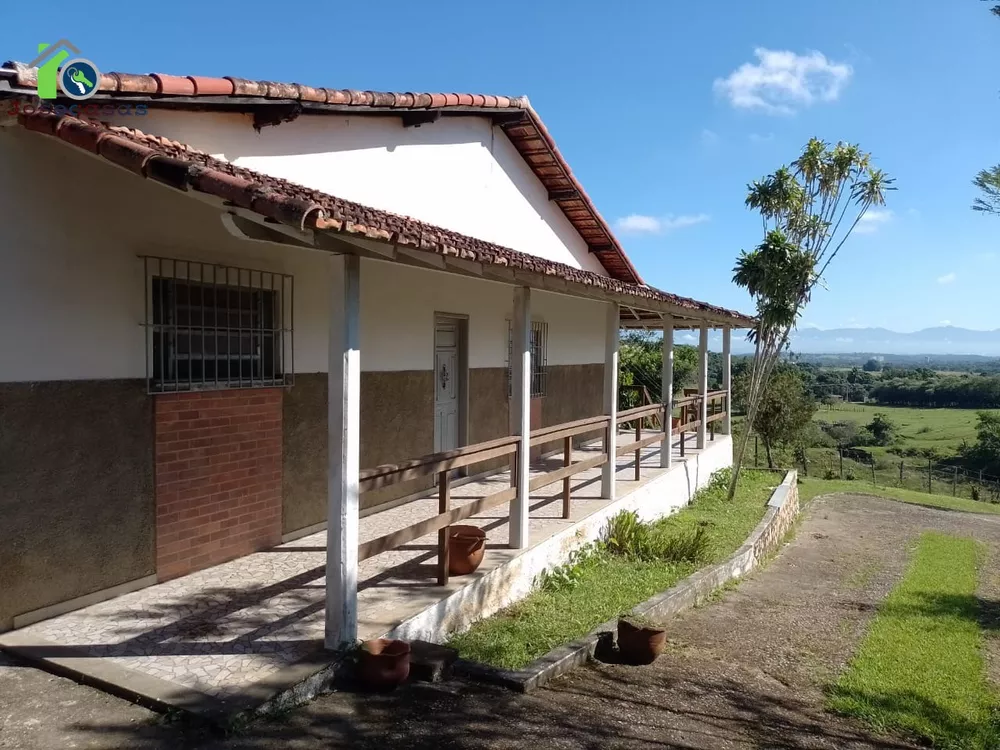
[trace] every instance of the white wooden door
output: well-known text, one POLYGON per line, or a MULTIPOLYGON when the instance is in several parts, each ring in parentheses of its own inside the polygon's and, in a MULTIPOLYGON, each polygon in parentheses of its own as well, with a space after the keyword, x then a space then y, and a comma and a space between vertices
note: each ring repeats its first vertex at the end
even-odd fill
POLYGON ((445 451, 459 447, 460 393, 459 367, 460 363, 459 349, 460 341, 458 321, 440 318, 435 321, 435 419, 434 448, 435 452, 445 451))

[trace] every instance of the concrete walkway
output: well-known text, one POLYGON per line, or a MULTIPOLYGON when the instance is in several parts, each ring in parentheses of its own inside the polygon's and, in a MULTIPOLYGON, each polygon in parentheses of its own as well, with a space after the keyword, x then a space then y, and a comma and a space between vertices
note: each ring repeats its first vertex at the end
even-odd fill
MULTIPOLYGON (((199 572, 53 618, 0 636, 0 646, 15 647, 19 655, 44 662, 44 667, 80 676, 117 692, 207 713, 228 713, 249 708, 298 683, 327 663, 323 649, 325 532, 318 533, 199 572)), ((436 531, 401 548, 362 562, 359 568, 359 637, 377 637, 523 552, 509 549, 506 505, 467 520, 487 530, 487 556, 475 575, 452 579, 448 586, 436 586, 436 531)), ((530 533, 532 547, 604 507, 608 501, 600 499, 600 469, 594 469, 573 477, 572 518, 561 520, 561 481, 532 495, 530 533)), ((437 497, 428 497, 360 520, 360 541, 372 539, 437 514, 437 497)), ((618 497, 622 498, 661 474, 658 445, 644 450, 639 483, 633 480, 634 464, 630 456, 618 458, 618 497)), ((455 507, 510 486, 507 472, 457 487, 451 499, 455 507)), ((562 465, 560 460, 535 462, 532 477, 562 465)), ((596 445, 575 452, 574 460, 582 460, 600 449, 596 445)), ((676 471, 684 470, 675 445, 676 471)), ((688 459, 699 452, 688 446, 688 459)))

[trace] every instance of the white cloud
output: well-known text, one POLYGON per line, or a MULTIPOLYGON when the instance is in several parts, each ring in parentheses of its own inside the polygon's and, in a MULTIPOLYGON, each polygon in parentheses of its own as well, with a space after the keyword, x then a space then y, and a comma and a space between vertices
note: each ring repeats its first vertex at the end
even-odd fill
POLYGON ((893 217, 893 211, 886 209, 869 209, 862 217, 854 231, 863 234, 868 234, 876 232, 879 227, 889 222, 893 217))
POLYGON ((717 132, 707 128, 701 130, 700 138, 701 144, 706 147, 713 147, 717 145, 721 139, 717 132))
POLYGON ((907 211, 907 215, 913 218, 919 218, 921 215, 919 210, 915 208, 909 208, 907 211))
POLYGON ((773 133, 762 134, 756 133, 751 133, 748 137, 751 142, 757 145, 773 142, 775 137, 773 133))
POLYGON ((792 114, 800 107, 807 107, 818 101, 835 101, 854 72, 850 64, 831 61, 818 51, 811 51, 801 56, 793 52, 755 48, 754 53, 758 63, 744 63, 727 77, 716 79, 713 85, 715 91, 726 98, 734 108, 759 110, 769 114, 792 114))
POLYGON ((834 340, 839 343, 851 343, 853 342, 853 338, 847 337, 838 337, 834 340))
POLYGON ((950 272, 937 278, 937 282, 940 284, 950 284, 956 281, 958 275, 954 272, 950 272))
POLYGON ((803 329, 820 329, 820 326, 814 323, 810 322, 802 322, 797 325, 798 328, 803 329))
POLYGON ((939 325, 944 326, 950 326, 952 322, 948 319, 944 319, 944 320, 939 321, 939 325))
POLYGON ((623 233, 640 234, 661 234, 682 228, 704 223, 710 220, 708 214, 700 214, 658 217, 645 215, 633 214, 616 220, 616 228, 623 233))

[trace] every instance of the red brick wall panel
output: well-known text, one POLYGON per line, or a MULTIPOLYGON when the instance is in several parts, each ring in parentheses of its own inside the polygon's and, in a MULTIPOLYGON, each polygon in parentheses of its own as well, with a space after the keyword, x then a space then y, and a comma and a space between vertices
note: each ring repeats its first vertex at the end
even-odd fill
POLYGON ((162 581, 229 560, 280 543, 282 500, 282 389, 264 389, 182 393, 156 396, 155 410, 156 570, 162 581))

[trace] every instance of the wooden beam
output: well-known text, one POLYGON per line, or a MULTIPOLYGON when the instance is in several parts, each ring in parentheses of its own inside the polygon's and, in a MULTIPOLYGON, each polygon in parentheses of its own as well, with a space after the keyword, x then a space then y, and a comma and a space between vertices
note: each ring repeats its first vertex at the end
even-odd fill
POLYGON ((397 254, 416 261, 422 265, 440 270, 445 269, 445 261, 442 256, 427 252, 418 250, 403 246, 397 246, 396 249, 397 254))
POLYGON ((404 127, 420 127, 421 125, 435 122, 440 119, 441 113, 437 108, 432 110, 415 110, 405 111, 401 113, 401 119, 404 127))
POLYGON ((569 189, 549 190, 548 195, 549 201, 578 200, 582 198, 578 190, 574 188, 569 189))
POLYGON ((484 273, 483 265, 481 262, 458 258, 451 256, 445 256, 445 265, 454 268, 466 274, 483 277, 484 273))

